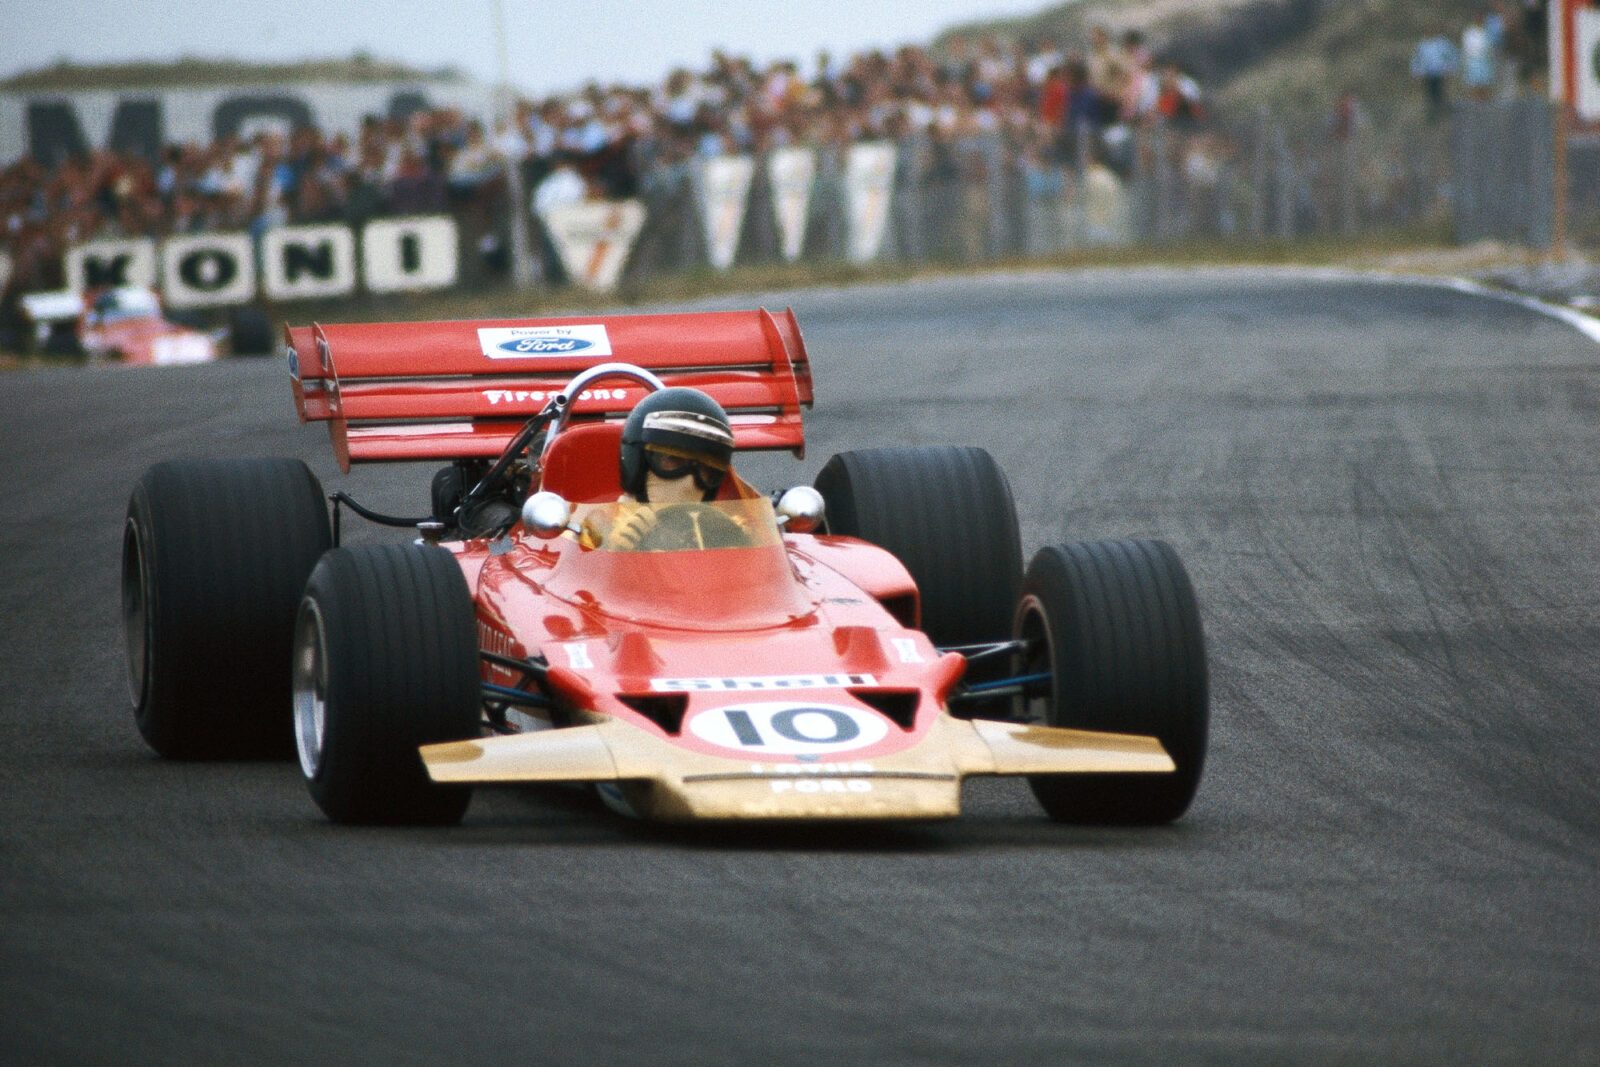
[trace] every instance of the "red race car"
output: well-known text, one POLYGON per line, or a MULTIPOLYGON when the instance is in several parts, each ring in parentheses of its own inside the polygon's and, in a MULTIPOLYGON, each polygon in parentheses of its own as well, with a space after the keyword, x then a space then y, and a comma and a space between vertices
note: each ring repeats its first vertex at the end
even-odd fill
POLYGON ((117 286, 81 293, 71 290, 28 294, 21 298, 24 313, 35 328, 35 345, 47 352, 62 355, 85 355, 96 360, 108 360, 137 365, 164 365, 215 361, 226 352, 236 355, 265 355, 276 343, 273 326, 263 311, 250 306, 229 309, 226 328, 202 330, 197 323, 173 318, 178 313, 165 311, 156 291, 138 286, 117 286))
POLYGON ((803 411, 813 403, 810 365, 794 315, 758 311, 450 323, 314 326, 287 330, 292 387, 302 420, 326 421, 340 463, 437 460, 428 516, 387 516, 322 487, 300 460, 177 461, 151 467, 131 494, 123 548, 123 601, 137 726, 160 755, 215 760, 294 750, 317 805, 338 823, 457 823, 475 785, 590 782, 613 808, 658 820, 937 819, 959 814, 961 780, 972 775, 1024 775, 1054 820, 1162 824, 1186 811, 1200 778, 1207 738, 1208 676, 1196 597, 1178 556, 1161 541, 1084 542, 1043 548, 1024 571, 1011 489, 990 455, 976 448, 881 448, 835 454, 811 485, 763 496, 733 471, 739 450, 804 450, 803 411), (339 547, 345 511, 413 533, 395 544, 339 547))

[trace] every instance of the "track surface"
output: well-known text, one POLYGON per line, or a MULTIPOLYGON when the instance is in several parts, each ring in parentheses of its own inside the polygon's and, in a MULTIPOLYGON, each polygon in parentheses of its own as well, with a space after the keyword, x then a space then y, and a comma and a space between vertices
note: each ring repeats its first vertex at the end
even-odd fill
POLYGON ((578 791, 481 792, 457 831, 352 830, 322 822, 291 765, 166 764, 142 747, 127 707, 116 579, 126 493, 149 462, 181 455, 291 454, 376 506, 425 511, 425 471, 369 468, 339 477, 321 429, 298 426, 277 361, 194 368, 31 372, 0 376, 0 458, 8 487, 0 534, 0 1061, 33 1063, 406 1062, 958 1063, 1116 1061, 1600 1062, 1600 610, 1600 349, 1570 326, 1506 302, 1432 287, 1243 272, 1058 274, 748 298, 722 306, 795 304, 816 366, 819 398, 804 464, 767 457, 743 465, 763 484, 808 480, 834 450, 891 442, 983 444, 1011 475, 1028 551, 1051 540, 1153 534, 1174 543, 1197 581, 1208 629, 1215 703, 1211 763, 1190 816, 1169 829, 1095 832, 1048 824, 1020 781, 973 783, 964 820, 919 828, 782 833, 661 832, 616 819, 578 791))

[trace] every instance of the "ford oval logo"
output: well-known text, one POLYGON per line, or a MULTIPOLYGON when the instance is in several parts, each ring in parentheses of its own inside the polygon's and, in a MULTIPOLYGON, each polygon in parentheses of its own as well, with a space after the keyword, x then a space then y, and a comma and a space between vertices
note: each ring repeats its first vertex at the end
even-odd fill
POLYGON ((574 337, 551 338, 545 337, 519 338, 500 343, 497 347, 504 352, 522 355, 553 354, 566 354, 580 352, 593 346, 590 341, 574 337))

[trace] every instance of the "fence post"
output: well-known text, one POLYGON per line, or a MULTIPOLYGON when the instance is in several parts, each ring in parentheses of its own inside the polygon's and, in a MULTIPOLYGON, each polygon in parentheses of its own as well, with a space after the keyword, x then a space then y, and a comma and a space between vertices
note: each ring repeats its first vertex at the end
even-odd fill
POLYGON ((1453 175, 1451 195, 1452 232, 1457 244, 1471 243, 1483 236, 1479 207, 1481 188, 1481 169, 1472 164, 1481 152, 1478 117, 1473 102, 1459 99, 1452 108, 1450 148, 1453 175))
POLYGON ((1290 240, 1295 234, 1295 214, 1294 210, 1295 174, 1286 136, 1282 128, 1275 126, 1273 132, 1273 146, 1277 172, 1276 184, 1277 204, 1277 237, 1290 240))
POLYGON ((769 172, 770 150, 764 149, 753 154, 754 166, 737 248, 736 262, 741 265, 770 263, 781 260, 775 215, 774 198, 769 172))
POLYGON ((1259 240, 1265 237, 1267 208, 1266 191, 1269 174, 1267 163, 1268 114, 1265 108, 1260 108, 1257 113, 1255 144, 1252 172, 1251 219, 1250 231, 1253 238, 1259 240))
POLYGON ((810 222, 802 256, 827 260, 839 260, 844 258, 845 201, 840 189, 841 151, 837 144, 827 143, 817 148, 817 163, 810 222))
POLYGON ((1340 142, 1339 161, 1339 183, 1341 230, 1344 236, 1351 237, 1357 233, 1355 194, 1355 172, 1358 161, 1357 141, 1358 133, 1353 122, 1340 142))
POLYGON ((923 220, 924 208, 922 190, 924 147, 927 135, 924 131, 918 131, 898 141, 894 189, 891 207, 898 224, 896 228, 900 236, 900 247, 904 260, 919 263, 927 257, 927 245, 923 220))
POLYGON ((1077 122, 1077 135, 1075 141, 1075 170, 1072 186, 1073 209, 1071 217, 1074 222, 1067 236, 1071 247, 1080 248, 1088 243, 1087 183, 1094 160, 1093 153, 1093 140, 1097 134, 1088 117, 1080 117, 1077 122))
POLYGON ((1554 248, 1557 212, 1555 198, 1556 182, 1555 178, 1556 110, 1548 101, 1541 98, 1530 98, 1520 104, 1528 117, 1522 125, 1527 132, 1526 171, 1528 194, 1526 198, 1528 215, 1527 238, 1530 247, 1549 250, 1554 248))

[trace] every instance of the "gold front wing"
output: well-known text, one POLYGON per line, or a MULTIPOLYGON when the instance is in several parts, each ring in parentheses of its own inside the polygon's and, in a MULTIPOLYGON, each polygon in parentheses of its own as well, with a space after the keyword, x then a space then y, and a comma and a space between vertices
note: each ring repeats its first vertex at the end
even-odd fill
POLYGON ((968 776, 1079 773, 1163 773, 1176 767, 1155 738, 981 720, 960 720, 942 713, 926 736, 906 750, 868 760, 757 762, 690 751, 617 720, 523 734, 424 746, 419 750, 432 780, 443 783, 618 782, 640 816, 667 820, 724 819, 938 819, 959 815, 961 780, 968 776))

